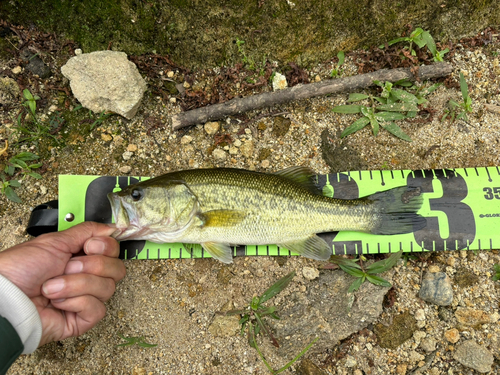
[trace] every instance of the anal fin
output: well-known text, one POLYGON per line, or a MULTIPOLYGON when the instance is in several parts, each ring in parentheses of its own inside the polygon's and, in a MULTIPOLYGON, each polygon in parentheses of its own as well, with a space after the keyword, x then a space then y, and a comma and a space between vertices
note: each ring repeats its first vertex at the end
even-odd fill
POLYGON ((328 260, 333 253, 332 248, 321 238, 314 234, 312 236, 301 239, 291 241, 278 244, 279 247, 284 247, 305 257, 317 260, 328 260))
POLYGON ((204 242, 206 243, 201 243, 202 247, 214 258, 224 263, 228 264, 233 263, 233 251, 231 247, 227 244, 211 242, 204 242))

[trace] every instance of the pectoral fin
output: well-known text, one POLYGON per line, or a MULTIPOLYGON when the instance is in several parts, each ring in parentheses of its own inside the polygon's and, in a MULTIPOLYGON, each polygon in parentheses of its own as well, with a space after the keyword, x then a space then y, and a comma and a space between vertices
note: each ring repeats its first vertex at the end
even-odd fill
POLYGON ((227 244, 210 242, 206 242, 201 244, 204 249, 214 258, 224 263, 229 264, 233 262, 233 251, 231 247, 227 244))
POLYGON ((224 210, 215 210, 204 212, 201 215, 203 222, 203 226, 208 227, 224 227, 228 228, 238 224, 242 222, 246 215, 244 211, 232 210, 224 210))
POLYGON ((279 244, 280 247, 284 247, 305 257, 317 260, 328 260, 333 253, 331 247, 322 239, 316 235, 312 235, 312 236, 301 239, 279 244))

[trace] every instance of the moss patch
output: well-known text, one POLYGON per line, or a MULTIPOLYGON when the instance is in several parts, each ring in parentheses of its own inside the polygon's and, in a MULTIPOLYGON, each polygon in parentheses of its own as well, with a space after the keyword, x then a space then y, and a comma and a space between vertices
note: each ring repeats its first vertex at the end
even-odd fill
POLYGON ((377 336, 379 346, 390 349, 395 349, 413 336, 413 334, 417 329, 417 323, 415 318, 407 311, 395 317, 394 316, 393 324, 387 327, 381 324, 377 324, 374 331, 377 336))

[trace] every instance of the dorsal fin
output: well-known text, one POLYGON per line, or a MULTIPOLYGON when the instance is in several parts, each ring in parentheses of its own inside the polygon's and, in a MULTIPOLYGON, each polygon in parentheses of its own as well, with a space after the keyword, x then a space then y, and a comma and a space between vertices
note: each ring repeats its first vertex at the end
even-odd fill
POLYGON ((279 176, 290 180, 300 185, 305 188, 312 193, 322 195, 321 191, 315 184, 314 180, 315 172, 308 167, 300 166, 295 166, 273 173, 279 176))

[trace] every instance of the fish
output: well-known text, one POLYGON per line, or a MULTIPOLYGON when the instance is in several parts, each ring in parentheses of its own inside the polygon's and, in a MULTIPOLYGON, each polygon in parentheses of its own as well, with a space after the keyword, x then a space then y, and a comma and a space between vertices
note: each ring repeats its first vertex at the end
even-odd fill
POLYGON ((272 174, 233 168, 197 169, 172 172, 131 185, 118 192, 109 193, 108 197, 117 229, 113 236, 116 240, 146 240, 158 243, 181 242, 188 249, 197 243, 214 258, 224 263, 233 263, 231 246, 239 244, 252 245, 275 244, 309 258, 319 260, 328 260, 333 254, 332 248, 317 233, 340 231, 356 231, 387 235, 408 233, 425 227, 426 219, 416 213, 422 206, 423 199, 419 189, 403 186, 380 192, 358 199, 343 200, 324 196, 314 182, 314 172, 305 166, 290 167, 272 174))

